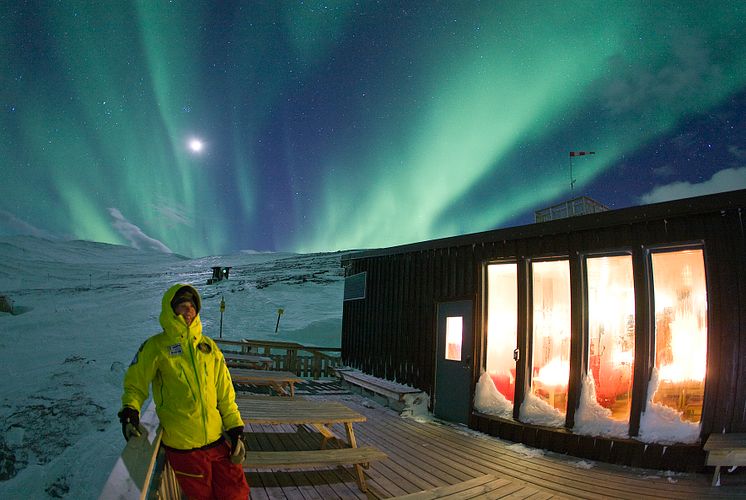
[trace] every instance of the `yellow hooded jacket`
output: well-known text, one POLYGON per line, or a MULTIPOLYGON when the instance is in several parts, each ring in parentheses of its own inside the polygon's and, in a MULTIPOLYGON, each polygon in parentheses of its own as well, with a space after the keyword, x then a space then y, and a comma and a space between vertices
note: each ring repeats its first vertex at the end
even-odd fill
POLYGON ((153 395, 157 414, 164 432, 162 439, 164 444, 175 449, 186 450, 203 447, 214 442, 220 438, 222 431, 244 425, 235 401, 235 391, 222 353, 213 340, 203 335, 199 313, 201 302, 198 291, 189 285, 178 284, 171 287, 163 296, 160 323, 164 331, 151 337, 142 344, 125 374, 122 407, 130 407, 140 412, 142 405, 148 396, 148 388, 152 381, 153 395), (197 314, 191 325, 187 326, 183 317, 175 314, 170 303, 181 287, 190 287, 197 302, 197 314))

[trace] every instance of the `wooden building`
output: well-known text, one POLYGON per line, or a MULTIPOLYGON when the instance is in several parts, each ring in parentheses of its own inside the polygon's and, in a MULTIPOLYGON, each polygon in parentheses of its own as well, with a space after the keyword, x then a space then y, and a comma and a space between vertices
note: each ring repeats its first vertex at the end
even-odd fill
POLYGON ((394 247, 346 254, 341 260, 346 275, 342 341, 342 362, 372 375, 415 387, 429 393, 434 415, 506 439, 577 456, 622 464, 690 471, 705 464, 702 444, 710 433, 746 432, 746 325, 746 254, 745 219, 746 189, 394 247), (492 414, 474 409, 474 391, 484 383, 494 387, 510 412, 492 414), (588 405, 598 407, 612 425, 624 428, 622 435, 587 432, 580 425, 588 405), (669 437, 651 417, 660 411, 679 425, 696 433, 688 442, 669 437), (538 421, 531 412, 532 403, 560 420, 555 423, 538 421), (583 403, 583 393, 594 387, 595 402, 583 403))

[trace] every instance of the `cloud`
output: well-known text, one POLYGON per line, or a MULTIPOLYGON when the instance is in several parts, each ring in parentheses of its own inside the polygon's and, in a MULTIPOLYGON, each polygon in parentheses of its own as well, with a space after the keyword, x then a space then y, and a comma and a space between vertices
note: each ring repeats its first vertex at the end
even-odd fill
POLYGON ((675 174, 676 172, 672 165, 668 164, 652 169, 653 176, 661 177, 669 177, 675 174))
POLYGON ((691 183, 682 181, 656 187, 648 193, 641 196, 640 201, 645 204, 692 197, 740 189, 746 189, 746 167, 725 169, 715 173, 712 178, 701 183, 691 183))
POLYGON ((722 70, 717 64, 711 61, 711 54, 701 39, 690 35, 678 36, 670 47, 670 53, 666 64, 657 68, 638 66, 630 67, 629 61, 620 55, 612 57, 609 61, 611 73, 617 77, 608 81, 602 92, 607 108, 614 114, 632 112, 639 113, 664 108, 671 110, 679 110, 687 107, 687 103, 696 102, 698 97, 709 95, 713 87, 717 88, 723 79, 722 70))
POLYGON ((42 229, 40 229, 18 218, 10 212, 4 210, 0 210, 0 229, 4 230, 3 232, 14 234, 27 235, 48 239, 57 239, 57 237, 51 233, 42 229))
POLYGON ((746 148, 742 148, 738 146, 734 145, 730 145, 728 149, 729 153, 739 160, 746 160, 746 148))
POLYGON ((173 207, 165 204, 161 205, 152 204, 152 208, 158 213, 158 217, 162 222, 164 218, 169 222, 171 226, 180 225, 184 225, 189 227, 193 226, 192 219, 185 215, 186 211, 178 207, 173 207))
POLYGON ((140 228, 126 219, 118 209, 114 208, 107 208, 114 221, 112 225, 124 238, 128 240, 133 247, 137 249, 153 250, 165 253, 173 253, 166 245, 159 241, 146 235, 140 228))

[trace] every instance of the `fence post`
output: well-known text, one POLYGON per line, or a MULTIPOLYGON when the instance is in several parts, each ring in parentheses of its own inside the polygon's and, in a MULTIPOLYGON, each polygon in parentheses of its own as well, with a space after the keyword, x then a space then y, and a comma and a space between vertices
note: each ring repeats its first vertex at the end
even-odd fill
POLYGON ((321 363, 320 362, 321 360, 320 353, 314 351, 313 354, 312 377, 317 380, 320 376, 320 367, 321 363))

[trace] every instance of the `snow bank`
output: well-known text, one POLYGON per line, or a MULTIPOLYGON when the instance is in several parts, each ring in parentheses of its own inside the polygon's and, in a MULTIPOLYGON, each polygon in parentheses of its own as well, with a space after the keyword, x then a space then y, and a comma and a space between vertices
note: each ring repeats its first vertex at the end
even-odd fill
POLYGON ((648 388, 649 397, 646 408, 641 418, 638 440, 648 443, 670 444, 677 443, 698 443, 700 432, 700 425, 682 420, 682 413, 661 404, 653 402, 653 396, 659 387, 659 376, 657 368, 654 368, 648 388))
POLYGON ((577 434, 617 438, 628 438, 628 422, 613 419, 611 410, 604 407, 597 403, 595 385, 592 373, 588 372, 583 378, 579 408, 575 411, 575 425, 572 431, 577 434))
POLYGON ((474 406, 477 411, 487 414, 509 419, 513 419, 513 404, 502 395, 497 389, 491 377, 486 371, 482 373, 475 389, 474 406))
MULTIPOLYGON (((475 389, 474 406, 476 410, 482 413, 508 419, 513 419, 513 404, 498 391, 489 373, 483 371, 475 389)), ((520 421, 524 423, 553 427, 563 427, 565 420, 565 415, 541 399, 529 392, 525 397, 520 409, 520 421)))
POLYGON ((526 423, 551 427, 562 427, 565 422, 565 415, 532 393, 528 392, 525 397, 520 409, 520 421, 526 423))

